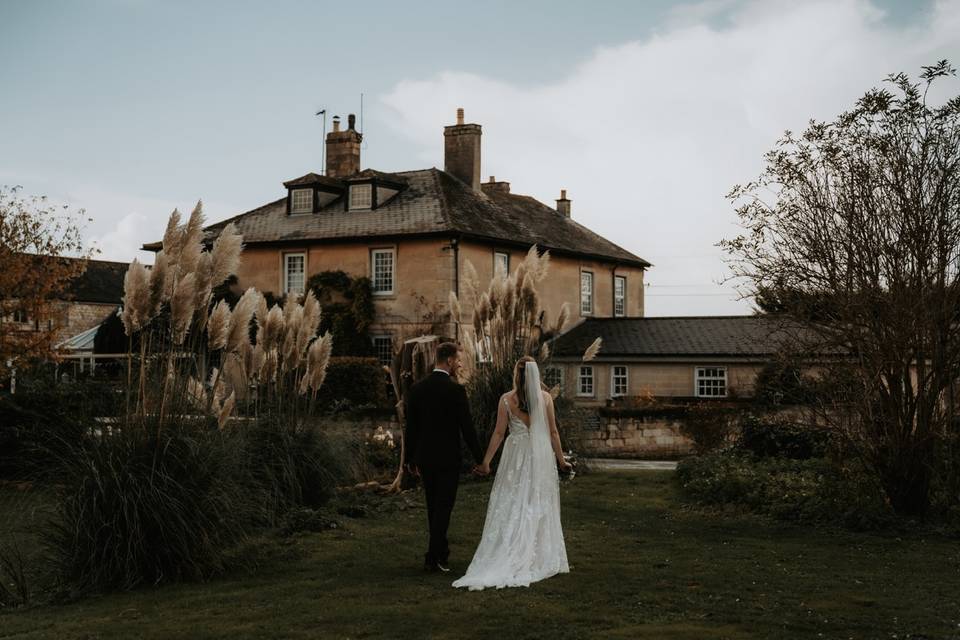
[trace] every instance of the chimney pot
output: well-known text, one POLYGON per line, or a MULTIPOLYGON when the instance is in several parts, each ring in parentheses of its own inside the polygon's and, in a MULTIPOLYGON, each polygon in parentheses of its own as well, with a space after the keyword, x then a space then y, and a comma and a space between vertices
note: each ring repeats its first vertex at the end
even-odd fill
POLYGON ((340 118, 338 115, 333 117, 333 132, 339 132, 340 128, 340 118))
POLYGON ((348 130, 355 130, 356 115, 352 114, 348 114, 348 130))
POLYGON ((457 125, 463 125, 465 116, 463 108, 458 108, 457 111, 457 125))
POLYGON ((490 177, 489 175, 489 182, 491 183, 495 183, 496 181, 495 176, 491 175, 490 177))

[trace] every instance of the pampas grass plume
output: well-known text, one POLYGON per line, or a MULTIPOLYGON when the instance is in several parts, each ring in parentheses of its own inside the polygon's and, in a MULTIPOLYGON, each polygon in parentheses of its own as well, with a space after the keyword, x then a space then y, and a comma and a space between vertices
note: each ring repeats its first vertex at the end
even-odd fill
POLYGON ((221 284, 238 270, 242 248, 242 235, 237 232, 234 224, 230 222, 221 232, 218 238, 214 241, 211 256, 211 284, 215 287, 221 284))
POLYGON ((255 288, 249 287, 244 293, 235 306, 231 316, 227 339, 226 348, 229 351, 239 350, 242 342, 249 342, 249 326, 258 303, 260 295, 255 288))
POLYGON ((215 306, 209 317, 207 328, 210 349, 215 350, 223 349, 226 345, 228 332, 230 325, 232 312, 226 300, 220 300, 215 306))
POLYGON ((128 268, 124 280, 124 293, 122 318, 127 335, 131 335, 136 332, 141 330, 150 319, 150 297, 149 274, 145 266, 135 258, 128 268))
POLYGON ((183 233, 183 244, 177 265, 182 274, 191 273, 196 271, 203 245, 203 225, 202 202, 198 201, 190 216, 183 233))
POLYGON ((602 337, 597 337, 585 351, 582 358, 583 362, 588 362, 594 359, 600 350, 602 345, 602 337))
POLYGON ((178 281, 170 301, 171 322, 172 336, 174 344, 181 345, 184 339, 194 312, 194 304, 196 293, 196 282, 194 273, 188 273, 178 281))
POLYGON ((162 243, 162 249, 169 257, 175 261, 179 256, 182 245, 182 237, 183 231, 180 227, 180 222, 181 214, 176 208, 170 215, 164 235, 162 243))

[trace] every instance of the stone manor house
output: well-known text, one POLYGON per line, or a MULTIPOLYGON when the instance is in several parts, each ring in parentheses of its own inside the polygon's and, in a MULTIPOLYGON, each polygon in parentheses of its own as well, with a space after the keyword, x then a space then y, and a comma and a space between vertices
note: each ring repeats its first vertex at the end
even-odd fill
MULTIPOLYGON (((361 166, 362 133, 356 130, 353 114, 341 130, 338 117, 326 139, 326 164, 324 174, 310 173, 284 181, 275 200, 206 228, 210 241, 230 222, 243 234, 245 248, 237 283, 242 288, 252 286, 275 295, 303 292, 310 275, 335 269, 371 278, 377 317, 372 331, 376 353, 386 363, 400 340, 437 330, 433 322, 447 310, 450 291, 459 295, 466 261, 475 267, 484 289, 497 272, 510 272, 533 244, 551 252, 551 266, 546 280, 539 288, 548 319, 555 317, 564 301, 573 307, 565 332, 554 344, 554 365, 544 372, 545 380, 585 406, 598 406, 620 396, 643 395, 723 398, 734 394, 749 395, 755 373, 776 349, 763 320, 748 316, 720 318, 644 318, 644 275, 651 264, 577 222, 564 189, 552 207, 526 195, 511 193, 510 183, 493 178, 481 183, 481 125, 464 122, 463 109, 458 109, 456 124, 443 127, 444 166, 389 173, 361 166), (605 340, 599 357, 591 363, 579 362, 584 349, 597 335, 605 340)), ((469 319, 473 311, 469 300, 463 300, 463 314, 469 319)), ((160 250, 161 243, 150 243, 143 249, 160 250)), ((452 326, 441 332, 454 336, 452 326)))
MULTIPOLYGON (((206 228, 208 238, 212 239, 229 223, 234 223, 244 238, 244 257, 237 277, 240 288, 251 286, 273 294, 302 293, 311 274, 340 269, 353 276, 368 276, 372 281, 377 316, 373 331, 378 354, 385 360, 398 341, 430 330, 429 314, 447 310, 450 292, 460 293, 465 264, 470 260, 484 288, 497 271, 511 271, 533 244, 551 252, 551 269, 540 291, 549 318, 555 317, 564 301, 573 305, 569 327, 586 318, 642 317, 644 308, 644 272, 651 264, 578 223, 571 214, 571 201, 562 190, 555 207, 511 191, 509 182, 494 180, 481 183, 481 125, 465 123, 461 108, 455 124, 443 128, 444 169, 430 168, 389 173, 361 167, 361 135, 351 114, 344 130, 336 119, 326 138, 326 165, 324 174, 310 173, 284 181, 276 200, 206 228)), ((470 301, 463 301, 464 315, 472 316, 470 301)), ((143 246, 149 250, 159 250, 160 242, 143 246)))

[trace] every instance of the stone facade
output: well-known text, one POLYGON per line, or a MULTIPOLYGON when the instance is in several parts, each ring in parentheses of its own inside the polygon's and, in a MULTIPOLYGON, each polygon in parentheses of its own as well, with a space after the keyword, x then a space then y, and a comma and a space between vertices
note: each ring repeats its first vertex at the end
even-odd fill
MULTIPOLYGON (((511 271, 524 259, 525 251, 472 242, 454 243, 447 239, 402 239, 392 242, 287 245, 282 248, 259 245, 245 248, 238 276, 239 285, 243 288, 253 286, 262 291, 283 295, 283 262, 285 253, 302 253, 306 255, 306 277, 328 270, 342 270, 353 276, 371 276, 371 254, 374 249, 394 249, 395 265, 394 293, 388 295, 378 295, 375 299, 377 317, 371 333, 401 338, 436 329, 435 321, 445 321, 449 305, 449 293, 457 289, 456 278, 462 279, 468 260, 477 272, 481 287, 485 289, 494 275, 494 252, 509 253, 511 271)), ((562 304, 568 302, 571 308, 570 325, 578 322, 583 316, 580 312, 580 272, 585 269, 594 273, 594 317, 613 316, 613 274, 627 277, 627 314, 633 316, 643 315, 643 268, 619 266, 564 256, 553 256, 547 277, 539 289, 548 320, 556 318, 562 304)), ((467 322, 472 316, 472 301, 462 300, 463 312, 467 322)), ((451 326, 447 325, 444 330, 453 335, 451 326)))
POLYGON ((626 396, 681 397, 696 397, 696 368, 701 367, 723 367, 727 372, 727 397, 752 397, 756 378, 764 365, 763 361, 745 361, 732 359, 703 358, 696 359, 691 358, 680 361, 664 362, 651 359, 647 361, 627 360, 596 360, 588 363, 576 362, 555 362, 563 371, 563 394, 586 406, 603 406, 612 396, 612 370, 614 366, 626 366, 628 375, 626 396), (592 394, 580 394, 579 389, 579 373, 581 367, 591 367, 593 371, 594 389, 592 394))

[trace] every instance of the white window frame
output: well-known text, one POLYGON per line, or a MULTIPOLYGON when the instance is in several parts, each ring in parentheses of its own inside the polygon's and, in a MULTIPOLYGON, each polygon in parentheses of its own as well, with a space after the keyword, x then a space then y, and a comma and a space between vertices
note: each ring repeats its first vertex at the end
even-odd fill
MULTIPOLYGON (((728 377, 728 370, 726 366, 696 366, 694 374, 694 393, 695 397, 711 398, 722 398, 727 397, 729 380, 728 377), (706 393, 701 390, 701 381, 706 382, 719 382, 722 386, 716 385, 716 388, 722 389, 722 393, 706 393)), ((713 388, 713 385, 709 385, 703 390, 713 388)))
POLYGON ((581 270, 580 275, 580 311, 581 315, 593 315, 594 311, 594 276, 593 271, 581 270), (589 280, 589 287, 585 289, 585 280, 589 280))
POLYGON ((543 368, 543 381, 551 390, 554 386, 559 386, 561 396, 563 394, 565 386, 564 384, 565 380, 565 369, 563 366, 555 365, 550 365, 543 368), (547 381, 549 372, 555 369, 558 373, 558 378, 556 385, 552 385, 547 381))
POLYGON ((498 277, 498 267, 505 257, 505 264, 503 264, 503 276, 506 277, 510 274, 510 255, 508 252, 500 251, 494 251, 493 273, 494 277, 498 277))
POLYGON ((370 253, 370 277, 374 295, 379 296, 385 296, 394 295, 396 288, 396 249, 392 248, 382 248, 372 249, 370 253), (390 289, 377 289, 377 257, 381 255, 390 255, 390 289))
POLYGON ((612 365, 610 368, 610 394, 611 398, 624 397, 629 394, 629 367, 626 365, 612 365), (624 390, 621 392, 617 391, 617 377, 622 377, 624 390), (616 373, 618 369, 623 369, 623 376, 619 376, 616 373))
POLYGON ((618 275, 614 275, 614 317, 623 317, 626 315, 627 293, 627 280, 626 276, 618 275), (618 293, 617 289, 619 283, 622 283, 622 290, 618 293))
POLYGON ((313 208, 314 194, 313 189, 305 188, 307 189, 291 189, 291 203, 290 208, 291 214, 298 214, 313 213, 313 208), (306 200, 302 199, 305 193, 306 200))
POLYGON ((595 397, 596 393, 596 378, 594 365, 581 365, 578 370, 577 385, 577 396, 582 397, 595 397), (588 378, 584 374, 585 371, 589 371, 589 391, 584 391, 584 381, 588 378))
POLYGON ((491 336, 485 335, 481 337, 481 339, 476 341, 476 358, 477 364, 488 364, 493 362, 492 355, 492 341, 491 336))
POLYGON ((393 354, 393 336, 389 334, 380 334, 371 336, 376 358, 380 364, 389 366, 392 364, 393 354), (390 355, 390 361, 384 363, 381 357, 379 341, 383 341, 384 340, 389 341, 390 355))
POLYGON ((292 292, 302 296, 306 291, 307 256, 306 252, 289 252, 283 254, 283 293, 287 294, 292 292), (296 291, 290 288, 290 258, 295 258, 298 257, 302 259, 302 290, 296 291))
POLYGON ((363 183, 361 184, 354 184, 350 186, 349 193, 349 210, 364 210, 371 209, 373 205, 373 186, 369 183, 363 183), (358 199, 358 195, 361 190, 365 191, 367 197, 358 199))

